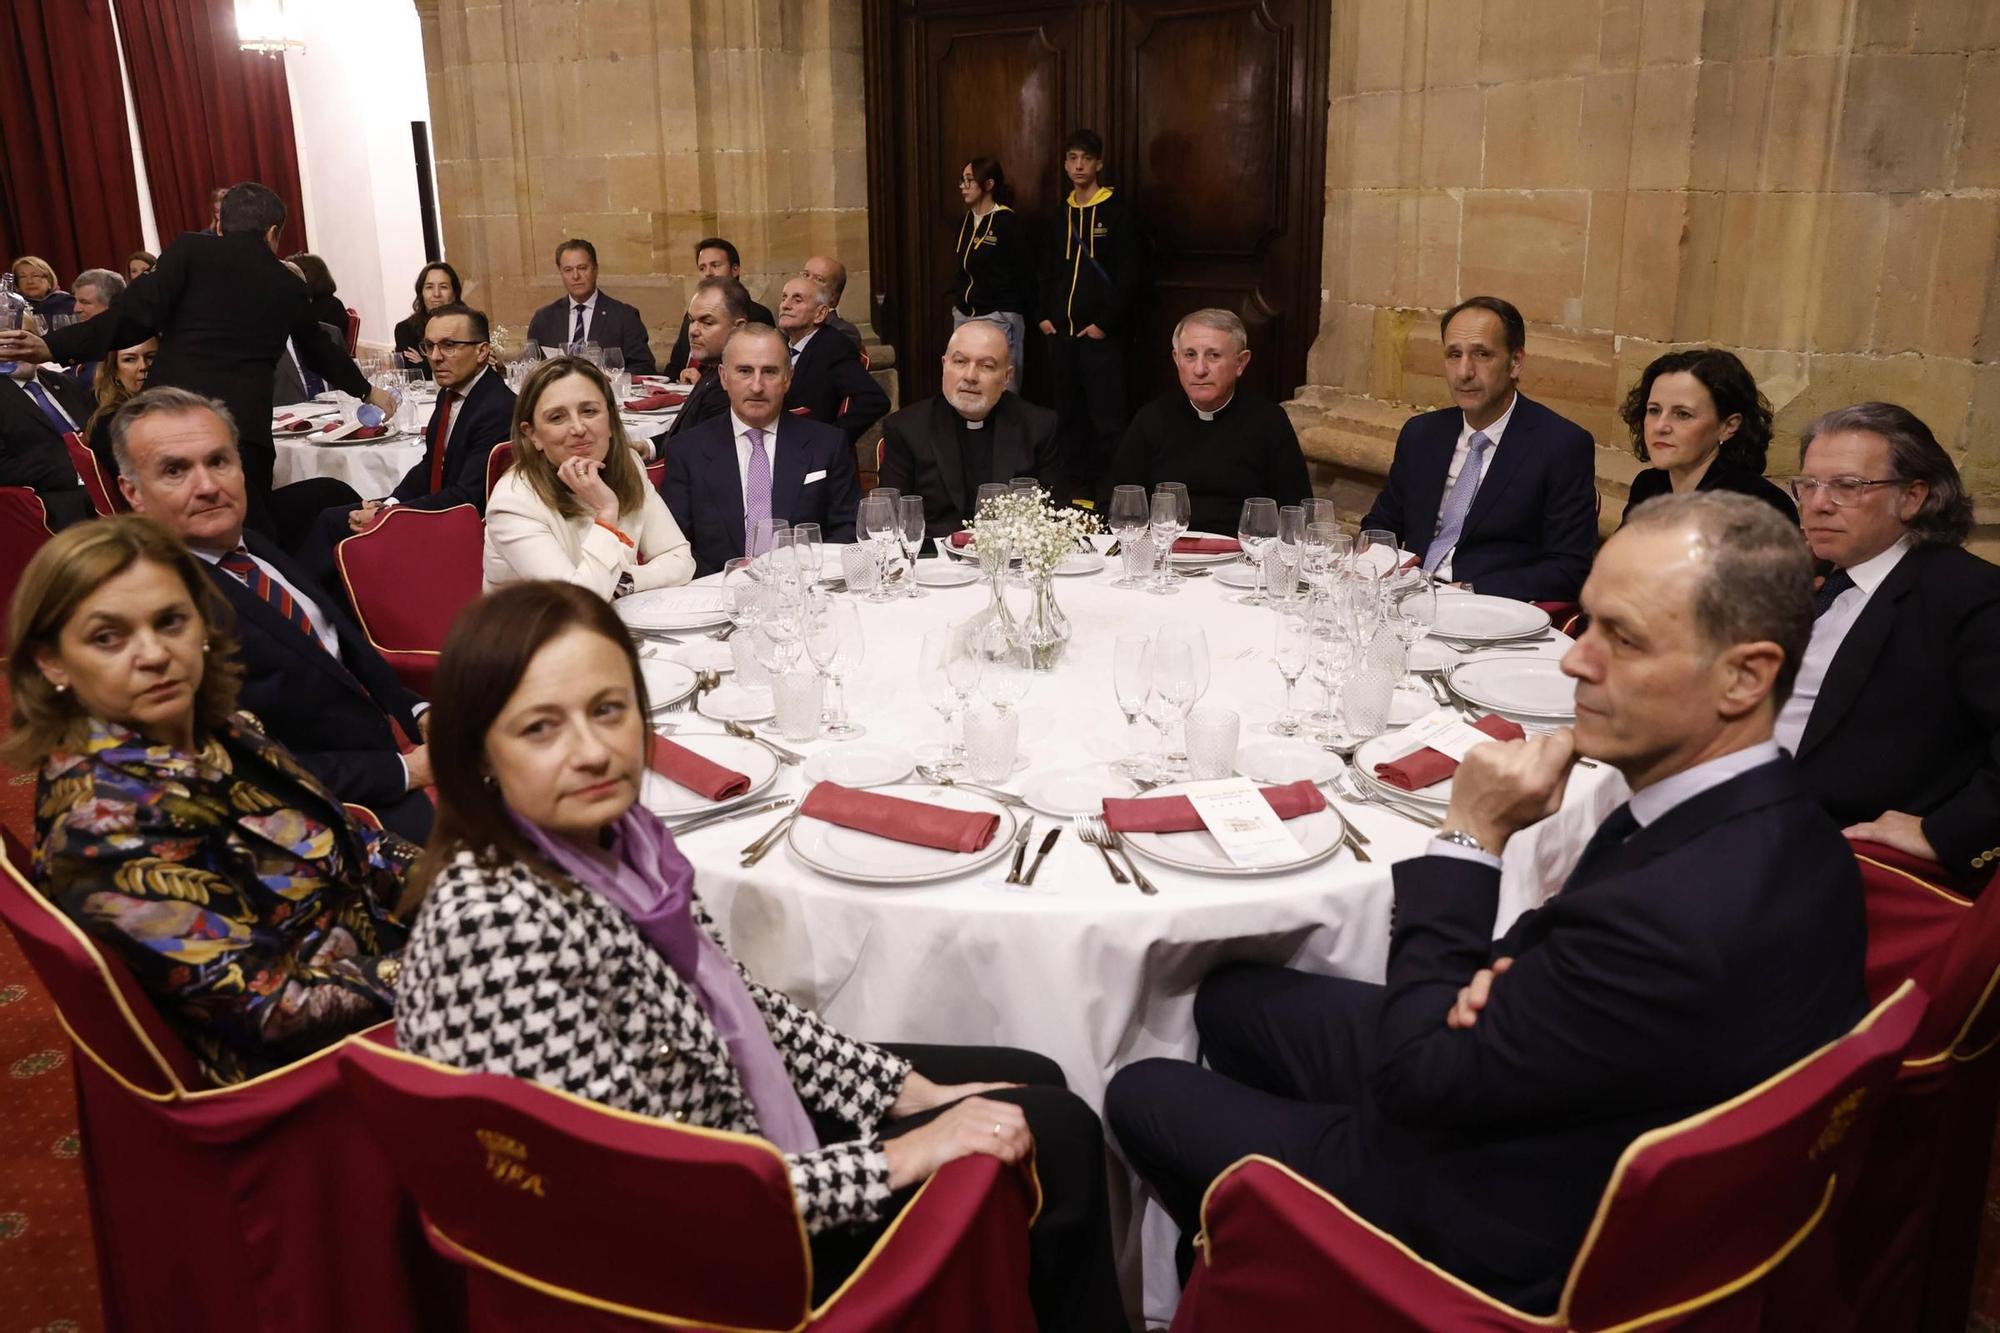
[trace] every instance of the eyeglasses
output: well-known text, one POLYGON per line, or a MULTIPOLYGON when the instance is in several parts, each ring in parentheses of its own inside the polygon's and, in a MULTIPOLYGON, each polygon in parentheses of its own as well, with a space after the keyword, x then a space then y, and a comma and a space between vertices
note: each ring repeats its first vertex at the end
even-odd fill
POLYGON ((1857 503, 1870 488, 1883 485, 1901 486, 1908 484, 1905 478, 1871 479, 1850 475, 1843 475, 1825 479, 1802 475, 1788 478, 1787 486, 1795 500, 1801 504, 1809 503, 1822 487, 1826 488, 1832 503, 1837 507, 1849 507, 1857 503))
POLYGON ((436 341, 425 340, 417 344, 416 350, 423 356, 428 357, 436 351, 441 351, 450 354, 462 349, 483 345, 483 340, 468 340, 444 339, 436 341))

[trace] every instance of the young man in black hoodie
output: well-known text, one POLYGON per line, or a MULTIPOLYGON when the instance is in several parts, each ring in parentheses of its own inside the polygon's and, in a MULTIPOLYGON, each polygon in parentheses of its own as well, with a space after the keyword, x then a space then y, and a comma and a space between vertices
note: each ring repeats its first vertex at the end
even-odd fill
POLYGON ((1125 363, 1132 307, 1143 275, 1144 247, 1132 198, 1100 183, 1104 147, 1097 133, 1084 128, 1071 134, 1064 145, 1064 170, 1072 184, 1057 242, 1051 249, 1041 283, 1039 328, 1046 338, 1060 428, 1059 498, 1090 497, 1125 428, 1127 419, 1125 363))

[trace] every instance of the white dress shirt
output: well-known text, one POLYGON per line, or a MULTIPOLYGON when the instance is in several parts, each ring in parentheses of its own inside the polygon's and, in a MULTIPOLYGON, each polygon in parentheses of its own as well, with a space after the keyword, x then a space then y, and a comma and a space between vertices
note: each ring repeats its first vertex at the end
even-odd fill
MULTIPOLYGON (((1490 443, 1474 493, 1475 501, 1478 488, 1491 473, 1494 460, 1501 445, 1503 435, 1520 398, 1517 390, 1511 397, 1505 410, 1492 424, 1477 432, 1462 416, 1462 425, 1446 475, 1432 537, 1442 528, 1445 504, 1458 477, 1470 454, 1472 435, 1483 432, 1490 443)), ((1453 560, 1455 556, 1455 547, 1436 568, 1436 576, 1443 581, 1451 581, 1453 560)))
POLYGON ((789 344, 790 358, 795 363, 798 357, 822 326, 814 326, 806 331, 797 341, 789 344))
POLYGON ((1830 666, 1844 641, 1875 592, 1915 543, 1907 533, 1887 550, 1846 570, 1855 586, 1843 591, 1815 621, 1791 694, 1781 710, 1776 729, 1776 741, 1789 752, 1796 754, 1830 666))

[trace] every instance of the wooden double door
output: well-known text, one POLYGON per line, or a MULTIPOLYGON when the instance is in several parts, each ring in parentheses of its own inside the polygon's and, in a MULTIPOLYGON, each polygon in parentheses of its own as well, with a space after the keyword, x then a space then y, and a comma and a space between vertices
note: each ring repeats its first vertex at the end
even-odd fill
MULTIPOLYGON (((1061 172, 1061 143, 1075 127, 1095 128, 1106 144, 1105 182, 1135 198, 1153 252, 1131 342, 1129 390, 1135 405, 1172 388, 1171 330, 1182 314, 1215 305, 1244 318, 1253 351, 1248 387, 1278 400, 1299 386, 1318 323, 1324 183, 1329 6, 1322 0, 1020 0, 865 0, 871 258, 876 329, 897 347, 905 402, 937 392, 940 358, 950 331, 955 241, 964 212, 957 185, 963 164, 980 154, 1000 161, 1013 187, 1013 203, 1043 247, 1059 243, 1067 181, 1061 172)), ((1041 385, 1031 319, 1028 393, 1041 385)))

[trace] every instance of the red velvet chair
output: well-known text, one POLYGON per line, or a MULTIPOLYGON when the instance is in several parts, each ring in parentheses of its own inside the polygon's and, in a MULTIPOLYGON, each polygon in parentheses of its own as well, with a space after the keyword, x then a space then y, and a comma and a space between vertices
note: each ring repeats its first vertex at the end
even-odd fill
POLYGON ((1453 1330, 1821 1329, 1838 1193, 1864 1150, 1884 1089, 1925 1010, 1924 992, 1907 983, 1845 1036, 1726 1103, 1640 1137, 1621 1155, 1553 1317, 1534 1317, 1486 1296, 1428 1262, 1289 1170, 1263 1157, 1246 1158, 1218 1177, 1204 1200, 1200 1257, 1173 1324, 1174 1333, 1274 1333, 1341 1328, 1393 1333, 1453 1330))
POLYGON ((10 605, 14 591, 27 565, 43 544, 53 535, 42 500, 31 488, 18 486, 0 486, 0 608, 10 605))
POLYGON ((527 1081, 464 1071, 355 1040, 341 1052, 342 1075, 422 1213, 433 1246, 466 1268, 469 1322, 484 1333, 681 1328, 923 1333, 1033 1332, 1027 1297, 1027 1227, 1038 1202, 1034 1177, 982 1156, 953 1163, 926 1184, 845 1285, 817 1310, 811 1306, 811 1257, 782 1154, 762 1139, 685 1126, 620 1112, 527 1081))
MULTIPOLYGON (((663 456, 646 465, 645 472, 649 485, 656 489, 663 482, 666 471, 666 461, 663 456)), ((664 436, 656 444, 656 449, 664 449, 664 436)))
POLYGON ((1971 902, 1929 882, 1917 870, 1943 875, 1942 867, 1871 847, 1861 858, 1868 896, 1870 985, 1886 985, 1899 970, 1934 997, 1891 1086, 1875 1136, 1839 1229, 1842 1288, 1854 1313, 1850 1328, 1875 1333, 1915 1330, 1960 1332, 1967 1327, 2000 1089, 2000 874, 1971 902))
POLYGON ((456 1326, 459 1283, 425 1246, 416 1209, 398 1187, 388 1160, 358 1123, 330 1050, 242 1084, 213 1088, 128 970, 22 878, 27 851, 7 832, 0 912, 49 993, 69 1037, 105 1328, 112 1333, 180 1333, 194 1329, 236 1329, 291 1333, 341 1333, 361 1329, 400 1333, 456 1326))
POLYGON ((360 327, 360 317, 358 311, 351 307, 346 307, 346 351, 351 358, 355 353, 358 345, 358 338, 360 327))
POLYGON ((457 612, 479 596, 482 589, 483 520, 474 505, 464 504, 433 512, 393 506, 368 530, 345 539, 336 546, 336 557, 344 587, 365 635, 406 686, 428 698, 445 637, 457 612))
POLYGON ((494 446, 489 453, 486 470, 486 496, 490 500, 493 490, 512 463, 513 457, 513 447, 511 442, 502 442, 494 446))
POLYGON ((63 436, 65 447, 77 473, 91 499, 93 507, 101 517, 131 511, 114 479, 105 478, 98 458, 77 432, 65 432, 63 436))

